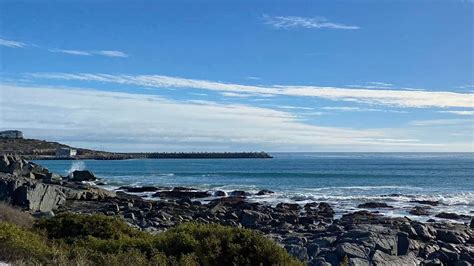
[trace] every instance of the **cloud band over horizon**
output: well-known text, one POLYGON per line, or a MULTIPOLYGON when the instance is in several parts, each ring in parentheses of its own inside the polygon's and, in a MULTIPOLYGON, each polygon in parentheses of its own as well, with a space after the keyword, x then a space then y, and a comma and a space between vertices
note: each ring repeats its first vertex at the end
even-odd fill
POLYGON ((223 93, 232 93, 236 96, 249 96, 253 95, 266 96, 313 97, 338 101, 357 102, 370 104, 414 108, 427 108, 431 107, 440 108, 474 108, 474 93, 463 93, 444 91, 427 91, 384 89, 372 90, 374 89, 307 86, 281 85, 259 86, 254 86, 184 78, 159 75, 148 75, 98 74, 82 73, 78 74, 62 73, 32 73, 27 76, 36 78, 58 80, 90 81, 141 86, 157 88, 186 88, 216 91, 223 93))

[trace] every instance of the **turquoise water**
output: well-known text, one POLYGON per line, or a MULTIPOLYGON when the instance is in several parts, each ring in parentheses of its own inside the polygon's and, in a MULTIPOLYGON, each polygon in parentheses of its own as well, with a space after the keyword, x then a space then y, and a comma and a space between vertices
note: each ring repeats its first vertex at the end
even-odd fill
POLYGON ((74 169, 89 169, 106 182, 109 190, 125 185, 189 186, 202 189, 232 191, 236 189, 254 192, 264 188, 275 191, 275 195, 250 198, 255 201, 263 201, 273 204, 283 201, 305 203, 309 201, 325 201, 335 205, 339 214, 356 208, 359 203, 370 201, 382 201, 397 208, 393 210, 381 210, 388 215, 407 215, 407 210, 416 204, 409 202, 414 199, 439 200, 442 204, 435 211, 452 211, 468 214, 474 209, 474 154, 470 153, 273 153, 274 159, 187 159, 104 161, 37 161, 57 173, 66 174, 74 169))

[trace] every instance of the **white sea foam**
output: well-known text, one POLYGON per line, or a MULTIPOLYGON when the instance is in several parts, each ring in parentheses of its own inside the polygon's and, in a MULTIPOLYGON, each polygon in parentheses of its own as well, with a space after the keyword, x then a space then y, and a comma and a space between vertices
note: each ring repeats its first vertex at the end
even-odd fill
POLYGON ((85 170, 86 168, 86 166, 84 162, 82 161, 73 161, 73 162, 70 167, 67 171, 67 173, 68 175, 77 170, 85 170))

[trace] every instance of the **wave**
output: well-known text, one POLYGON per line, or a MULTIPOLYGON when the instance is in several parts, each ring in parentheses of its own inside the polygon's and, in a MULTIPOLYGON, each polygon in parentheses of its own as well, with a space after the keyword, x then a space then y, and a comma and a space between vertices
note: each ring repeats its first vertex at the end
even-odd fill
POLYGON ((343 190, 366 190, 387 189, 399 189, 416 190, 420 190, 424 189, 420 187, 408 186, 398 186, 386 185, 382 185, 380 186, 334 186, 330 187, 312 188, 305 188, 302 190, 309 191, 314 191, 335 190, 339 189, 343 190))
POLYGON ((74 161, 71 165, 69 169, 67 170, 66 171, 68 175, 77 170, 84 170, 86 169, 86 165, 85 165, 84 161, 74 161))

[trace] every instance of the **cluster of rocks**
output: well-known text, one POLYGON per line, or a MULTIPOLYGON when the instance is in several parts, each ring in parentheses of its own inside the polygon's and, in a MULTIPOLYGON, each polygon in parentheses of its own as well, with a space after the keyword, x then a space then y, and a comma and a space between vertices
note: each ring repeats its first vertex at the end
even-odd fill
MULTIPOLYGON (((184 222, 217 223, 225 225, 255 229, 274 239, 287 249, 289 253, 311 265, 421 265, 474 265, 474 221, 470 225, 438 222, 423 223, 404 218, 389 218, 367 210, 347 214, 338 220, 334 218, 334 211, 329 204, 322 202, 312 202, 305 205, 282 203, 275 206, 246 201, 247 192, 235 191, 229 194, 222 192, 207 204, 202 204, 198 199, 211 196, 210 192, 190 188, 130 187, 124 187, 114 193, 90 185, 82 181, 91 181, 93 174, 82 172, 57 180, 37 178, 36 173, 50 174, 47 170, 31 163, 7 156, 2 159, 9 162, 0 166, 2 171, 8 169, 7 173, 0 173, 0 200, 6 200, 34 211, 53 210, 57 212, 100 213, 111 216, 121 217, 133 226, 152 233, 162 231, 184 222), (154 199, 149 200, 129 193, 145 193, 153 193, 154 199), (21 171, 11 164, 28 168, 41 170, 21 171), (28 203, 18 200, 18 194, 27 199, 28 203), (35 193, 40 194, 46 191, 45 196, 31 197, 35 193)), ((364 205, 365 208, 391 208, 384 205, 372 203, 364 205)), ((264 190, 256 194, 262 195, 271 194, 271 191, 264 190)))
POLYGON ((0 200, 22 207, 30 211, 47 212, 52 211, 65 204, 66 200, 97 200, 115 197, 115 193, 110 191, 104 190, 91 185, 82 183, 82 181, 92 181, 96 179, 92 173, 88 171, 75 171, 69 176, 64 177, 51 172, 47 169, 39 165, 14 156, 2 155, 0 158, 0 200))

